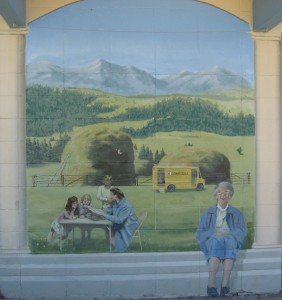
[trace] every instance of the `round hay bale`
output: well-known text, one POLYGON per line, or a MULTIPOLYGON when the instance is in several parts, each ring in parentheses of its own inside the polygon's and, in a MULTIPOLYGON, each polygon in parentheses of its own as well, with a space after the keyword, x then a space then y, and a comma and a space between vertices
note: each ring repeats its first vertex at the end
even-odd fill
POLYGON ((62 162, 68 154, 69 158, 62 172, 65 175, 77 176, 79 178, 84 177, 84 184, 89 184, 100 185, 102 182, 102 177, 108 174, 112 176, 112 183, 115 185, 130 185, 135 184, 135 178, 134 155, 133 144, 131 139, 126 133, 105 127, 85 126, 85 127, 76 129, 72 134, 71 139, 66 146, 62 158, 62 162))
POLYGON ((217 183, 224 180, 230 180, 230 170, 231 168, 229 160, 225 155, 219 152, 211 150, 205 149, 181 147, 178 151, 167 155, 163 157, 158 166, 166 166, 185 167, 198 166, 202 175, 202 177, 206 180, 206 184, 212 184, 217 183))

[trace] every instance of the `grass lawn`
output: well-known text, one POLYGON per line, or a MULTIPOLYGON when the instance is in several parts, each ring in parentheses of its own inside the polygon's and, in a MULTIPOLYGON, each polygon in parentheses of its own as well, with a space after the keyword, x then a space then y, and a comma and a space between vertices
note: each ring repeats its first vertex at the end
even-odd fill
MULTIPOLYGON (((195 238, 195 232, 200 214, 205 209, 216 202, 211 195, 214 186, 206 186, 205 190, 201 192, 193 191, 177 191, 173 193, 160 193, 152 191, 151 186, 126 186, 121 188, 133 205, 137 215, 144 211, 148 211, 148 216, 141 230, 143 248, 143 252, 191 251, 198 249, 195 238)), ((46 238, 52 221, 64 208, 66 200, 69 196, 74 195, 80 197, 85 193, 91 194, 93 200, 94 206, 101 206, 96 197, 97 187, 88 186, 64 187, 30 187, 28 189, 28 228, 29 232, 30 246, 32 253, 59 253, 58 248, 46 244, 46 238)), ((100 252, 109 252, 109 245, 105 238, 104 230, 96 229, 92 233, 92 238, 90 242, 81 243, 80 231, 75 230, 74 236, 70 234, 68 239, 64 243, 64 253, 71 253, 100 252)), ((253 222, 254 196, 254 189, 252 185, 235 185, 235 194, 231 201, 233 205, 239 207, 244 213, 247 222, 253 222)), ((128 252, 139 252, 140 248, 137 240, 134 240, 128 252)))
MULTIPOLYGON (((164 193, 154 192, 151 186, 129 186, 121 187, 127 197, 133 205, 137 215, 144 211, 148 211, 148 216, 142 228, 143 252, 189 251, 198 249, 195 238, 195 232, 201 212, 216 202, 212 196, 213 185, 207 185, 204 191, 198 192, 193 190, 177 191, 173 193, 164 193)), ((144 144, 154 151, 164 149, 166 153, 174 153, 187 143, 192 143, 195 149, 210 149, 225 154, 231 163, 231 173, 251 173, 251 184, 234 185, 235 193, 230 203, 241 209, 247 222, 253 224, 254 215, 255 187, 254 183, 255 169, 255 148, 254 137, 238 137, 222 136, 211 133, 194 132, 180 132, 158 133, 151 137, 140 139, 133 139, 133 144, 137 145, 138 149, 144 144), (244 155, 239 155, 236 149, 242 147, 244 155)), ((94 206, 100 207, 100 203, 96 199, 97 186, 42 187, 32 187, 32 175, 47 175, 56 174, 61 164, 47 164, 27 168, 28 189, 27 193, 28 203, 28 226, 31 252, 36 253, 56 253, 60 251, 56 248, 46 244, 46 239, 51 223, 57 215, 63 211, 68 196, 76 195, 79 199, 84 193, 89 193, 92 197, 94 206)), ((72 139, 67 145, 64 153, 70 153, 71 157, 68 163, 69 174, 86 174, 90 167, 85 154, 88 142, 91 138, 93 130, 102 125, 90 125, 83 128, 76 128, 72 134, 72 139)), ((77 229, 72 240, 72 233, 64 244, 64 252, 69 253, 94 252, 109 252, 109 246, 103 230, 95 229, 92 234, 92 240, 88 243, 81 243, 80 234, 77 229)), ((134 241, 128 251, 139 252, 140 248, 138 242, 134 241)), ((126 123, 108 123, 117 130, 126 123)), ((141 123, 131 121, 131 125, 139 127, 141 123)))

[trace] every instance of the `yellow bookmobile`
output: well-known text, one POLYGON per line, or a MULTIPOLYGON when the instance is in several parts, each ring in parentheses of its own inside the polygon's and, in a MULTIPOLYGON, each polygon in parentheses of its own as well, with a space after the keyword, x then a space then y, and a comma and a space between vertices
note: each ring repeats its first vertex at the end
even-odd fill
POLYGON ((202 178, 200 172, 199 167, 167 167, 153 166, 153 174, 152 178, 153 182, 153 190, 165 191, 172 192, 176 191, 178 189, 195 189, 199 191, 204 190, 205 183, 205 179, 202 178))

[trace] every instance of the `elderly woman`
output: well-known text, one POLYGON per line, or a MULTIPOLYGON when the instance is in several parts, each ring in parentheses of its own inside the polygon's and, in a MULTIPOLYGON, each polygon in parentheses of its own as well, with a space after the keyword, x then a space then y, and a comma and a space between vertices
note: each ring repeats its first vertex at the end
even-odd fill
POLYGON ((118 187, 114 187, 110 189, 112 196, 111 195, 112 204, 112 208, 104 209, 104 217, 109 220, 113 223, 113 228, 114 236, 112 240, 112 244, 114 245, 114 252, 126 252, 132 240, 132 237, 138 225, 138 219, 136 216, 133 208, 129 201, 126 199, 124 194, 118 187))
POLYGON ((227 182, 220 182, 215 188, 213 194, 217 202, 215 205, 207 209, 201 216, 197 230, 196 235, 199 246, 207 259, 209 272, 209 278, 207 288, 207 294, 211 297, 217 297, 216 276, 221 262, 223 265, 223 275, 221 283, 221 287, 220 296, 225 296, 230 292, 229 283, 231 272, 232 271, 237 251, 242 247, 246 232, 246 227, 243 215, 240 210, 230 205, 229 202, 234 193, 231 183, 227 182))

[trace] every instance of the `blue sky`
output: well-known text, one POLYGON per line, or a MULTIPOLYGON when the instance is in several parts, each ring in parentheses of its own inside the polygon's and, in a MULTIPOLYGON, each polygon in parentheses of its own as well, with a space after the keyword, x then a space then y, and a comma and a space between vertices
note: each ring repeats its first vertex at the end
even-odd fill
POLYGON ((243 76, 252 82, 254 69, 253 62, 253 42, 249 34, 249 25, 230 15, 211 6, 191 0, 86 0, 79 3, 73 4, 58 10, 29 24, 30 30, 27 39, 27 64, 33 61, 44 59, 56 64, 67 67, 76 66, 84 66, 98 59, 104 59, 113 63, 124 65, 130 64, 147 71, 158 76, 177 73, 181 71, 202 72, 215 66, 219 66, 235 72, 243 76))

